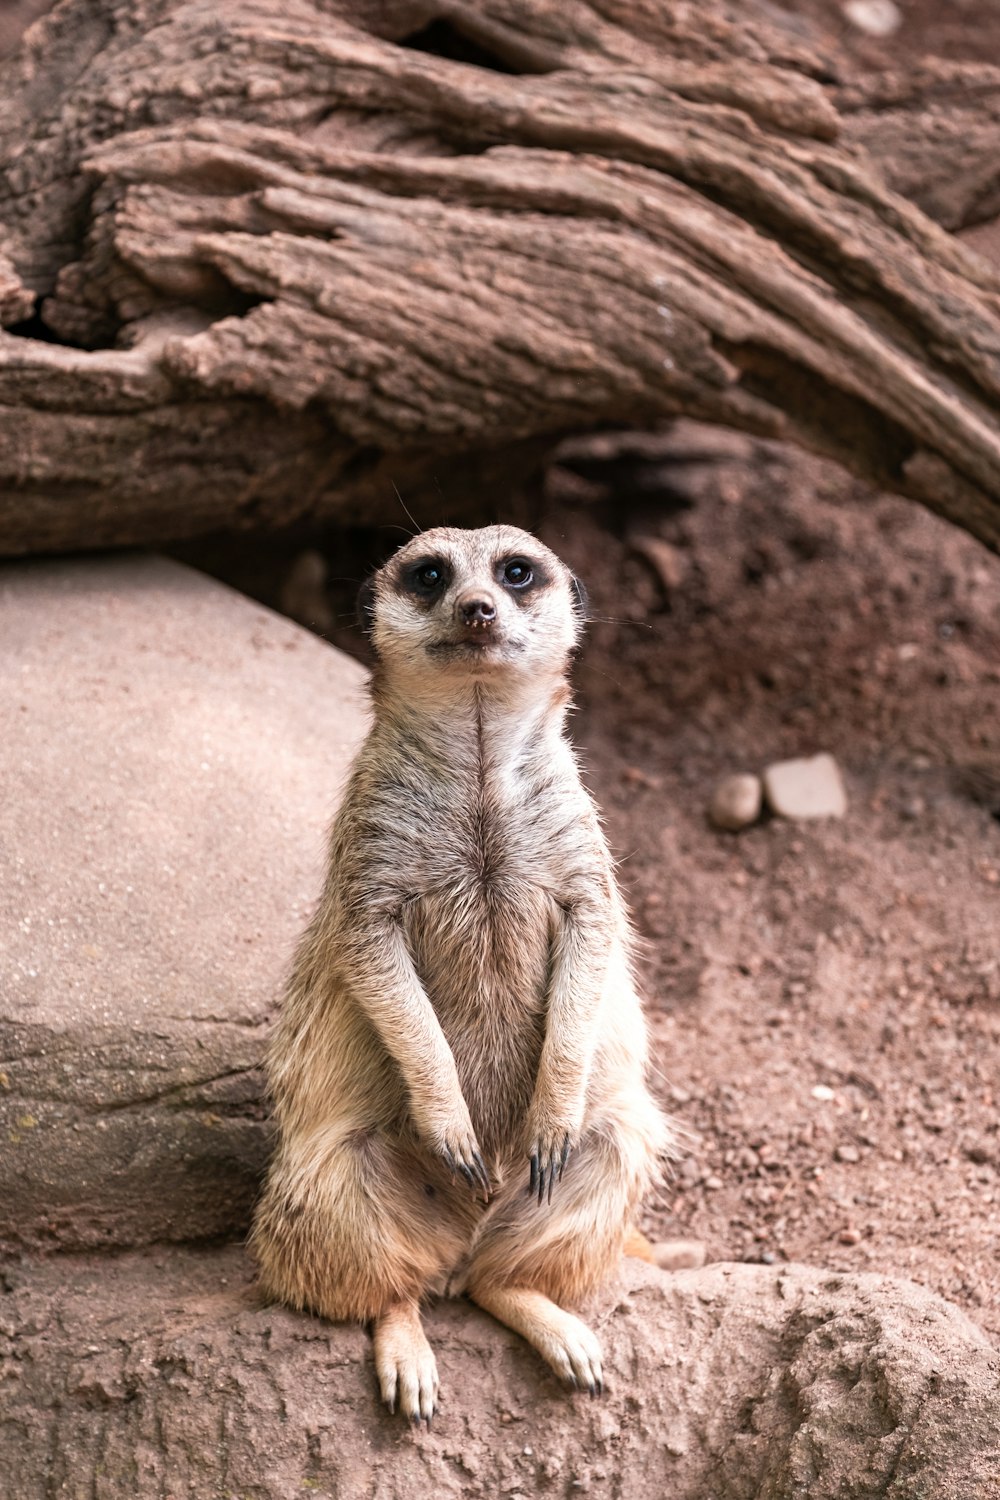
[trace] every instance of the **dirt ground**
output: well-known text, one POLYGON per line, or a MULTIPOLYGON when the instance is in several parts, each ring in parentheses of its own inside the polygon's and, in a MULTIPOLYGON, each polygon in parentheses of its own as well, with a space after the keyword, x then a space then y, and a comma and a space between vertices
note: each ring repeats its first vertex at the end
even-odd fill
POLYGON ((575 726, 643 942, 643 970, 662 1097, 689 1133, 688 1151, 645 1219, 654 1235, 702 1237, 713 1258, 780 1260, 905 1274, 959 1303, 993 1333, 1000 1332, 1000 1064, 1000 560, 914 506, 872 495, 840 472, 773 446, 733 440, 717 460, 675 472, 692 506, 658 521, 614 503, 614 540, 593 511, 560 511, 540 529, 587 578, 598 616, 578 672, 581 707, 575 726), (772 819, 738 835, 712 831, 705 814, 711 791, 723 775, 822 749, 836 755, 846 776, 851 806, 846 820, 797 825, 772 819), (674 588, 665 588, 627 541, 637 531, 669 541, 674 588))

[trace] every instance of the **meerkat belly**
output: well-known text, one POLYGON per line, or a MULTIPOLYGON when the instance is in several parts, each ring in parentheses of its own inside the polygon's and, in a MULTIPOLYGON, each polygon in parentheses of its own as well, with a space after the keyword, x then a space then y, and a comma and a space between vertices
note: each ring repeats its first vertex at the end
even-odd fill
POLYGON ((500 880, 490 882, 458 876, 448 886, 425 894, 407 908, 408 935, 413 959, 452 1051, 462 1087, 482 1149, 497 1160, 520 1148, 525 1118, 532 1094, 544 1035, 554 908, 547 893, 524 882, 500 880))

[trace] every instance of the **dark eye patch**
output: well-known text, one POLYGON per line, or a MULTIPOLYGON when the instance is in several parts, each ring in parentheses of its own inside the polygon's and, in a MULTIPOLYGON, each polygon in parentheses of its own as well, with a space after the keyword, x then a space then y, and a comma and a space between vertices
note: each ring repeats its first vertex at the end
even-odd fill
POLYGON ((450 569, 444 559, 436 557, 426 557, 409 564, 404 569, 400 580, 402 587, 422 599, 431 600, 441 594, 448 585, 451 577, 450 569))
POLYGON ((531 558, 520 554, 499 559, 495 566, 495 576, 504 587, 516 594, 521 594, 544 585, 549 581, 543 568, 531 558))

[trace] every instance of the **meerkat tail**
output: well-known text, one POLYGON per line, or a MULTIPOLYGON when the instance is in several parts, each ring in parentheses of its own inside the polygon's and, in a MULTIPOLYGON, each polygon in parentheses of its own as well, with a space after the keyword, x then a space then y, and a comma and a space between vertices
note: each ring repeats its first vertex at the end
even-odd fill
POLYGON ((376 1367, 382 1398, 391 1413, 398 1410, 415 1425, 424 1420, 429 1430, 437 1406, 439 1385, 435 1358, 423 1329, 417 1305, 411 1301, 401 1301, 393 1304, 376 1319, 374 1326, 374 1346, 376 1367))
POLYGON ((588 1391, 592 1397, 603 1391, 602 1358, 599 1342, 588 1326, 537 1291, 518 1287, 494 1288, 478 1287, 470 1292, 471 1299, 498 1320, 522 1336, 546 1361, 561 1380, 569 1387, 588 1391))
POLYGON ((656 1264, 653 1244, 638 1228, 634 1227, 628 1233, 623 1248, 623 1254, 627 1257, 636 1258, 651 1264, 656 1264))

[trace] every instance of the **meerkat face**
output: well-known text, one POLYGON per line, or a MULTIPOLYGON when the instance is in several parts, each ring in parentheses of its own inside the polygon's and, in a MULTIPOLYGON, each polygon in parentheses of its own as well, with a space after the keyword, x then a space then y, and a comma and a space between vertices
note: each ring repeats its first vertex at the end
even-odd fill
POLYGON ((583 589, 561 560, 531 534, 514 527, 499 525, 473 530, 442 527, 423 533, 404 546, 376 575, 362 606, 371 619, 373 643, 385 668, 415 674, 456 674, 481 679, 497 674, 562 674, 586 619, 583 589))

